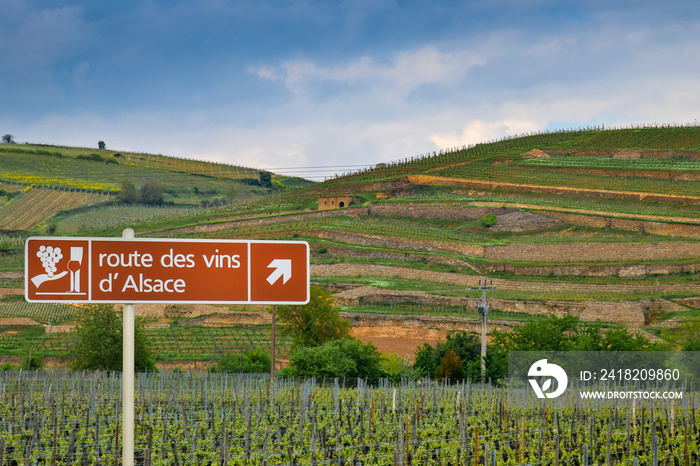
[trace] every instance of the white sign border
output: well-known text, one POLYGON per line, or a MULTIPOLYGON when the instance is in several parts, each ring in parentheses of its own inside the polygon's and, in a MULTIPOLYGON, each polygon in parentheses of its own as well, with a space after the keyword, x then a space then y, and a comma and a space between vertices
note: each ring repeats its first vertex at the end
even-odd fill
POLYGON ((92 300, 92 273, 88 277, 89 296, 87 301, 78 301, 74 299, 56 300, 46 300, 28 299, 29 293, 29 279, 27 274, 29 257, 28 246, 30 241, 87 241, 89 246, 88 258, 90 267, 92 271, 92 241, 147 242, 198 243, 223 243, 248 244, 248 296, 251 296, 251 264, 250 257, 252 244, 304 244, 306 251, 306 272, 307 280, 305 301, 254 301, 250 300, 242 301, 161 300, 142 300, 128 301, 129 304, 212 304, 247 305, 304 305, 310 301, 310 248, 308 242, 304 241, 280 240, 282 241, 272 240, 215 239, 188 239, 166 238, 133 238, 111 237, 70 237, 35 236, 26 238, 24 247, 25 259, 24 267, 25 277, 24 283, 25 301, 33 303, 61 303, 76 304, 127 303, 127 301, 103 300, 92 300))

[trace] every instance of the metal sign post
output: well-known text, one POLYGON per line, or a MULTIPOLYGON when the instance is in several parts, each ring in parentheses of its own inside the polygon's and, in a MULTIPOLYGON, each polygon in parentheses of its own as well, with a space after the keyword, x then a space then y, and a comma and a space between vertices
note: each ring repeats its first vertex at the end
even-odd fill
MULTIPOLYGON (((123 395, 123 441, 122 462, 123 466, 134 466, 134 440, 135 408, 135 304, 124 304, 123 309, 123 395)), ((122 238, 134 238, 134 229, 128 228, 122 232, 122 238)))

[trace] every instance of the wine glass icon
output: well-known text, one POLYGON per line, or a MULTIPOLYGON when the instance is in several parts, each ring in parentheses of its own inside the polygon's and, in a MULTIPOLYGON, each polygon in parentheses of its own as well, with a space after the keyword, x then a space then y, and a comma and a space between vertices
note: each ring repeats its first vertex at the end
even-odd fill
POLYGON ((71 273, 70 274, 70 292, 80 292, 80 270, 82 262, 83 254, 83 247, 71 247, 70 258, 67 267, 71 273))

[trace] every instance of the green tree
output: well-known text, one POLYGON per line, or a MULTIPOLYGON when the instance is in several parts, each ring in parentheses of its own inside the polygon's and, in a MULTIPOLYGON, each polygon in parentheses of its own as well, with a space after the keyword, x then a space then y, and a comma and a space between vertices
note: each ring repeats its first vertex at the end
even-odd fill
POLYGON ((426 343, 417 349, 414 366, 416 373, 419 377, 432 377, 456 379, 469 378, 473 380, 480 380, 481 350, 479 337, 475 334, 462 331, 448 333, 445 341, 439 341, 434 347, 426 343), (446 376, 444 372, 448 367, 444 368, 442 373, 438 376, 438 369, 444 362, 454 364, 454 358, 443 359, 450 350, 457 357, 458 367, 449 367, 450 375, 446 376))
POLYGON ((233 182, 225 189, 225 196, 229 203, 239 202, 244 201, 249 197, 245 188, 244 185, 238 182, 233 182))
POLYGON ((495 347, 501 347, 507 350, 520 351, 565 351, 574 349, 578 338, 576 332, 578 321, 577 317, 569 316, 559 318, 552 316, 546 319, 530 322, 509 332, 500 332, 496 329, 492 333, 492 342, 495 347))
POLYGON ((135 185, 130 179, 125 179, 121 181, 120 189, 118 195, 124 202, 128 204, 132 204, 136 202, 138 195, 137 190, 135 185))
POLYGON ((295 346, 310 347, 318 346, 331 340, 349 337, 351 324, 340 316, 338 311, 333 305, 332 293, 324 290, 321 286, 312 286, 310 290, 310 300, 308 304, 297 306, 278 306, 277 311, 277 319, 282 325, 280 335, 292 337, 292 342, 295 346))
POLYGON ((143 182, 141 186, 140 195, 141 202, 148 205, 159 205, 163 204, 164 198, 165 189, 161 184, 146 178, 143 182))
POLYGON ((14 142, 13 135, 9 134, 6 134, 2 136, 2 142, 7 143, 12 143, 14 142))
POLYGON ((570 316, 559 318, 552 316, 546 319, 531 322, 507 332, 492 331, 491 344, 487 353, 487 372, 489 377, 496 378, 507 377, 508 351, 651 351, 668 349, 665 344, 653 343, 643 336, 631 332, 627 329, 608 329, 604 331, 600 324, 580 323, 576 317, 570 316))
POLYGON ((30 347, 32 346, 24 348, 20 357, 20 368, 24 370, 35 370, 44 368, 44 363, 41 356, 36 347, 30 347))
POLYGON ((220 358, 215 365, 211 368, 211 372, 220 373, 269 373, 271 369, 271 356, 261 349, 247 351, 243 353, 227 353, 220 358))
MULTIPOLYGON (((123 366, 123 320, 120 312, 116 311, 111 304, 93 304, 83 308, 74 336, 74 341, 69 354, 73 360, 70 366, 77 370, 94 370, 121 371, 123 366)), ((134 341, 135 363, 135 370, 140 371, 155 370, 155 363, 151 355, 151 351, 143 329, 143 323, 142 319, 136 319, 134 341)))
POLYGON ((441 360, 439 365, 436 370, 435 377, 439 379, 458 380, 463 380, 466 376, 462 362, 460 358, 452 348, 448 348, 441 360))
POLYGON ((400 383, 402 378, 416 379, 415 372, 409 360, 393 351, 388 354, 384 355, 381 362, 382 366, 386 373, 386 375, 393 383, 400 383))
POLYGON ((682 348, 682 351, 700 351, 700 339, 693 339, 685 342, 682 348))
POLYGON ((640 351, 665 349, 664 345, 653 343, 641 335, 633 333, 626 329, 608 329, 604 333, 601 324, 581 324, 575 316, 567 316, 560 318, 551 315, 549 318, 532 322, 508 332, 500 332, 495 329, 492 333, 492 345, 496 350, 503 349, 510 351, 640 351))
POLYGON ((700 320, 694 317, 686 317, 682 319, 683 323, 680 329, 685 334, 687 339, 682 348, 683 351, 700 351, 700 320))
POLYGON ((259 174, 259 180, 260 186, 267 188, 271 188, 272 187, 272 183, 271 181, 272 177, 272 173, 265 171, 260 171, 259 174))
POLYGON ((102 150, 106 149, 106 145, 104 141, 102 141, 102 140, 98 142, 98 147, 101 151, 102 150))
POLYGON ((345 378, 353 378, 357 377, 374 381, 387 375, 382 365, 382 358, 376 347, 370 343, 364 343, 358 340, 345 338, 329 341, 317 347, 297 347, 293 352, 290 358, 291 375, 301 377, 330 378, 334 377, 345 378))

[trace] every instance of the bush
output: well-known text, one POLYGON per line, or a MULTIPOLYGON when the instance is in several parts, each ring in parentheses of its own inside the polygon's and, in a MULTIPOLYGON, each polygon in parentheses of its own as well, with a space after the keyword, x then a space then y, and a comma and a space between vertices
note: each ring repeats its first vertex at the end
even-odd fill
POLYGON ((271 356, 262 349, 257 349, 241 353, 227 353, 218 360, 215 366, 211 368, 210 372, 221 373, 269 373, 271 370, 271 356))
MULTIPOLYGON (((121 315, 111 304, 94 304, 84 307, 74 335, 74 342, 69 353, 73 359, 71 366, 77 370, 94 370, 121 371, 123 366, 123 320, 121 315)), ((143 321, 138 317, 135 322, 134 348, 135 356, 135 371, 152 371, 156 369, 143 327, 143 321)))
POLYGON ((138 194, 135 184, 131 180, 127 179, 123 179, 121 182, 121 186, 118 195, 126 204, 131 204, 136 202, 138 194))
POLYGON ((77 159, 90 161, 101 162, 108 164, 115 164, 119 163, 115 160, 110 158, 105 158, 100 155, 95 153, 92 153, 88 155, 82 154, 75 157, 77 159))
POLYGON ((404 378, 415 379, 416 375, 414 370, 409 361, 405 358, 399 355, 394 351, 384 357, 381 362, 382 366, 386 372, 389 379, 395 383, 399 383, 403 377, 404 378))
POLYGON ((448 333, 446 341, 439 341, 434 348, 427 343, 417 349, 414 368, 418 377, 428 377, 447 378, 453 380, 468 378, 475 380, 479 380, 481 376, 480 370, 481 366, 481 346, 480 339, 477 335, 468 333, 464 331, 448 333))
POLYGON ((310 300, 308 304, 297 306, 278 306, 277 311, 277 319, 282 326, 280 330, 280 335, 291 337, 293 345, 307 347, 318 346, 331 340, 349 337, 351 325, 347 320, 340 317, 338 309, 333 306, 332 292, 326 291, 320 286, 315 285, 310 287, 310 300))
POLYGON ((140 198, 142 203, 149 205, 162 205, 164 201, 165 188, 159 183, 146 178, 141 184, 140 193, 140 198))
POLYGON ((700 339, 692 339, 690 340, 689 340, 683 345, 682 350, 685 351, 700 351, 700 339))
POLYGON ((44 368, 44 364, 40 353, 34 349, 33 351, 28 348, 25 348, 20 356, 20 363, 19 367, 24 370, 39 370, 44 368))
POLYGON ((376 347, 370 343, 365 344, 358 340, 346 339, 340 339, 327 342, 317 347, 297 348, 292 354, 290 361, 291 370, 287 374, 299 377, 336 378, 360 378, 374 380, 388 376, 381 364, 382 358, 376 347))
POLYGON ((452 348, 449 348, 445 353, 441 360, 440 364, 437 369, 435 375, 437 379, 459 380, 463 380, 466 374, 460 358, 452 348))
POLYGON ((483 217, 480 221, 481 225, 485 228, 489 228, 497 223, 497 218, 496 216, 492 214, 488 214, 483 217))

